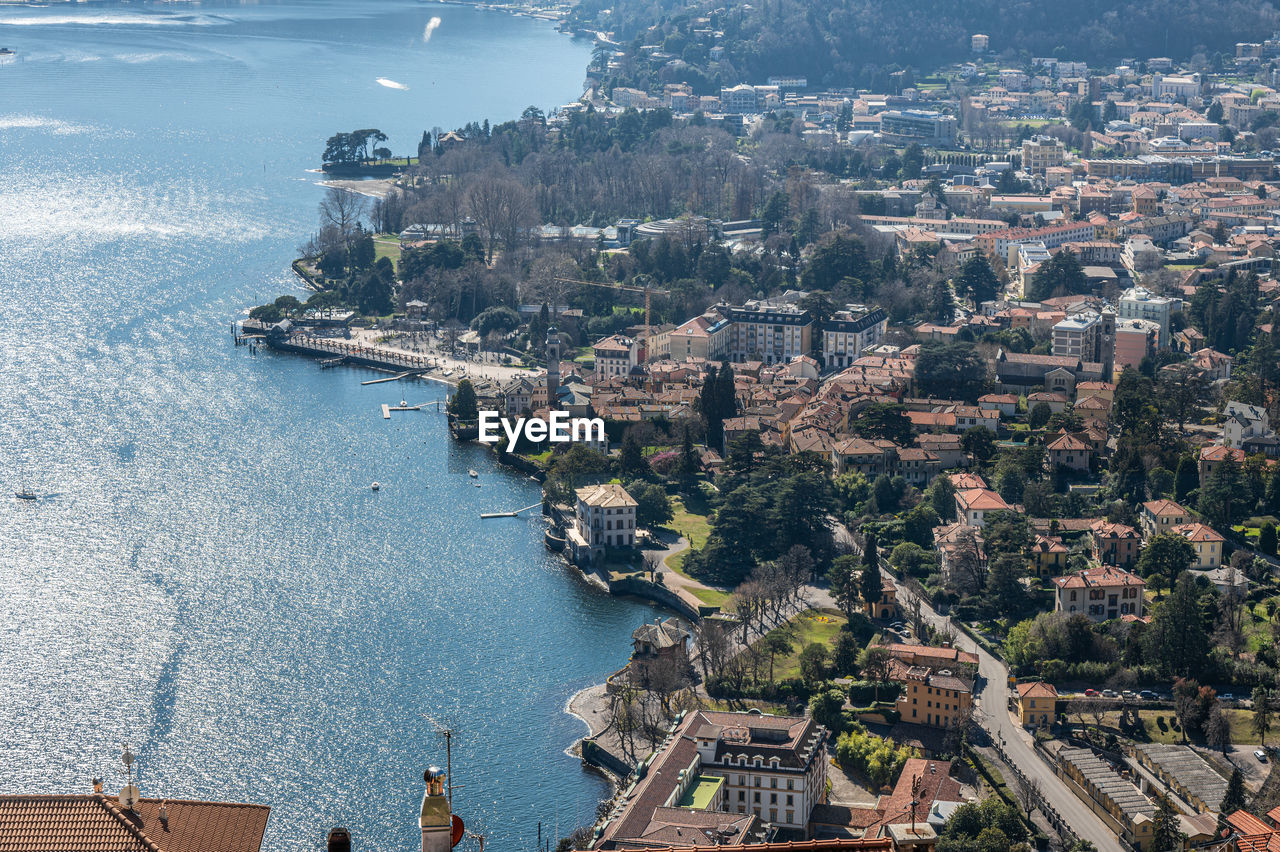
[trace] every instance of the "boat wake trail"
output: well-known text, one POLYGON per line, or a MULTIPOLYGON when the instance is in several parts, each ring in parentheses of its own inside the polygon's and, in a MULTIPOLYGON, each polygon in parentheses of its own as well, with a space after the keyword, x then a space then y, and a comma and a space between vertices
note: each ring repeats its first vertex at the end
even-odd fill
POLYGON ((380 85, 389 88, 399 90, 408 90, 409 86, 387 78, 380 77, 375 80, 380 85))
POLYGON ((439 27, 442 22, 438 16, 433 16, 428 22, 424 30, 423 37, 424 44, 429 42, 435 30, 439 27))

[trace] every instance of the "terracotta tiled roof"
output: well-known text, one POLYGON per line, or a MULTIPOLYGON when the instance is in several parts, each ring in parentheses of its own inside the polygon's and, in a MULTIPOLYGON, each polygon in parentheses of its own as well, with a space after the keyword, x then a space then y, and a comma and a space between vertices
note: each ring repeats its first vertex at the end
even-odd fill
POLYGON ((133 812, 120 808, 115 797, 96 795, 24 795, 0 796, 0 852, 259 852, 269 815, 269 807, 260 805, 173 800, 164 801, 167 819, 160 820, 161 799, 142 799, 133 812))
POLYGON ((1029 697, 1036 698, 1058 698, 1057 689, 1050 684, 1036 681, 1038 682, 1017 683, 1017 690, 1020 698, 1025 698, 1029 697))
POLYGON ((1163 499, 1143 503, 1143 508, 1149 513, 1156 516, 1167 514, 1185 515, 1188 514, 1187 510, 1172 500, 1163 499))
POLYGON ((1207 525, 1200 523, 1189 523, 1173 527, 1171 532, 1181 535, 1191 542, 1218 542, 1225 541, 1224 537, 1207 525))
POLYGON ((989 489, 974 488, 956 492, 956 497, 963 509, 989 511, 1009 510, 1010 506, 1001 498, 999 494, 989 489))
POLYGON ((1112 566, 1095 566, 1079 573, 1053 578, 1053 582, 1061 588, 1083 588, 1096 586, 1105 587, 1130 586, 1145 586, 1144 581, 1135 574, 1112 566))

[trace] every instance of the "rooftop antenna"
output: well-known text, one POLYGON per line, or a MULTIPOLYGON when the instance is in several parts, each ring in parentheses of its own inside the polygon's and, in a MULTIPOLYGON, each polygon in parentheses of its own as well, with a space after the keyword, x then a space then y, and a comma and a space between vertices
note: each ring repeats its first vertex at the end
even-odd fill
POLYGON ((456 731, 447 725, 439 721, 426 712, 421 715, 434 725, 437 734, 445 738, 446 746, 446 793, 451 812, 453 811, 452 794, 456 786, 459 790, 466 785, 454 785, 451 761, 451 746, 452 738, 456 731))
POLYGON ((920 774, 913 777, 911 788, 912 798, 910 805, 911 811, 911 830, 914 837, 916 829, 916 809, 920 803, 919 796, 921 778, 920 774))
POLYGON ((126 742, 122 756, 122 760, 125 765, 125 773, 127 777, 127 783, 120 793, 118 798, 121 805, 128 810, 133 811, 140 798, 140 790, 134 783, 133 768, 136 758, 126 742))

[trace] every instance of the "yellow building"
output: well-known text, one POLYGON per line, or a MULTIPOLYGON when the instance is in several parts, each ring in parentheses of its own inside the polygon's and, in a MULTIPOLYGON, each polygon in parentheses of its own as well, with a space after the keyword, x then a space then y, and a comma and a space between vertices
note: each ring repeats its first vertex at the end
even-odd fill
POLYGON ((1026 682, 1017 684, 1020 723, 1025 727, 1048 727, 1055 718, 1058 693, 1053 685, 1042 682, 1026 682))
POLYGON ((945 670, 935 671, 924 666, 909 666, 896 659, 890 665, 890 680, 901 685, 901 693, 895 705, 902 722, 949 729, 963 724, 972 714, 972 689, 967 681, 945 670))
POLYGON ((1050 577, 1065 573, 1069 549, 1062 541, 1060 537, 1037 535, 1034 543, 1031 548, 1031 555, 1034 562, 1037 575, 1041 577, 1050 577))
POLYGON ((881 600, 874 605, 863 600, 863 611, 870 618, 876 618, 887 620, 900 617, 900 611, 896 595, 896 586, 893 580, 882 573, 883 588, 881 600))
POLYGON ((1195 522, 1180 525, 1172 528, 1171 532, 1182 536, 1190 542, 1195 552, 1195 560, 1191 567, 1196 570, 1212 570, 1223 565, 1222 555, 1225 538, 1206 524, 1195 522))

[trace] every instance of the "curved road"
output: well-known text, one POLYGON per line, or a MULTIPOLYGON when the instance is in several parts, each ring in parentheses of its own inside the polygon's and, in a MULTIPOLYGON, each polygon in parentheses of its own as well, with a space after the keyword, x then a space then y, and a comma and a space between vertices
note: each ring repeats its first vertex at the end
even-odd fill
MULTIPOLYGON (((974 720, 993 738, 1001 741, 1007 757, 1028 777, 1038 782, 1041 791, 1079 838, 1092 842, 1100 852, 1125 852, 1116 835, 1055 773, 1033 747, 1031 737, 1017 722, 1008 709, 1008 669, 1002 661, 994 657, 953 626, 950 619, 939 614, 925 600, 919 600, 922 617, 934 627, 947 629, 956 635, 956 645, 963 650, 975 653, 979 659, 979 673, 985 683, 975 698, 974 720)), ((906 587, 898 582, 898 598, 905 603, 919 598, 906 587)))

